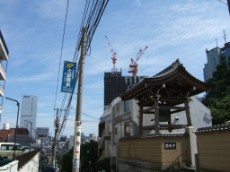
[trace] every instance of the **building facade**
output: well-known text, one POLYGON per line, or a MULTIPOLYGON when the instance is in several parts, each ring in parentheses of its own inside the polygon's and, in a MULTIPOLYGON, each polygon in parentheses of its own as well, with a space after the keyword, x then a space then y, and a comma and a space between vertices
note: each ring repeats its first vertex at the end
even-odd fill
POLYGON ((204 67, 203 72, 204 77, 204 81, 207 81, 212 78, 213 74, 216 70, 217 65, 219 65, 221 61, 227 62, 226 63, 227 65, 230 70, 230 42, 228 42, 223 45, 225 46, 221 48, 217 47, 210 50, 206 50, 207 60, 207 62, 204 67))
POLYGON ((2 113, 2 108, 4 92, 5 87, 6 73, 8 58, 9 52, 5 41, 2 33, 0 29, 0 116, 2 113))
POLYGON ((141 76, 135 76, 137 77, 131 76, 122 76, 122 72, 119 72, 116 71, 112 72, 105 72, 104 75, 104 107, 109 105, 112 101, 115 98, 119 96, 125 92, 128 88, 137 83, 142 79, 145 77, 141 76))
POLYGON ((36 130, 36 134, 35 139, 40 141, 40 146, 42 147, 44 145, 48 144, 50 140, 49 137, 49 128, 47 127, 37 127, 36 130))
POLYGON ((33 138, 35 138, 36 131, 36 127, 37 109, 37 97, 35 96, 23 96, 22 101, 21 112, 20 123, 20 127, 23 128, 27 128, 30 133, 30 136, 33 138))

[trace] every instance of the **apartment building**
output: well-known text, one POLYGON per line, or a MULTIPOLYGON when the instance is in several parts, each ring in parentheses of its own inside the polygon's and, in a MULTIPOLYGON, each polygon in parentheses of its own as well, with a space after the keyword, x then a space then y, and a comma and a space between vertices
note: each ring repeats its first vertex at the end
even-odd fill
POLYGON ((216 70, 216 67, 219 65, 221 61, 225 61, 228 66, 229 70, 230 68, 230 42, 226 42, 222 48, 216 47, 210 50, 206 50, 207 60, 207 62, 204 67, 203 72, 204 77, 204 81, 207 81, 212 78, 213 74, 216 70))
POLYGON ((1 116, 2 112, 3 99, 5 86, 6 74, 8 59, 9 51, 8 49, 2 33, 0 29, 0 114, 1 116))

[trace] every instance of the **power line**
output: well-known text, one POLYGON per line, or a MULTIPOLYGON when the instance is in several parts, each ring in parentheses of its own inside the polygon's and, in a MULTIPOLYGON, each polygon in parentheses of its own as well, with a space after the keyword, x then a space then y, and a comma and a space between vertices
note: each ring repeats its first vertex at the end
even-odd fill
POLYGON ((221 0, 216 0, 220 2, 221 2, 226 5, 227 5, 227 2, 225 2, 221 0))
MULTIPOLYGON (((90 49, 90 45, 94 35, 95 31, 97 27, 109 0, 99 0, 101 1, 95 0, 87 0, 85 4, 81 25, 75 48, 74 54, 73 61, 77 63, 78 60, 78 56, 81 43, 82 35, 82 29, 85 28, 86 28, 87 33, 87 39, 88 37, 86 48, 86 54, 89 49, 90 49)), ((66 121, 69 111, 73 95, 73 93, 68 93, 69 96, 68 101, 68 102, 64 108, 64 105, 66 101, 66 97, 64 97, 61 109, 65 109, 65 114, 64 114, 62 122, 59 133, 62 133, 65 127, 66 121)), ((76 76, 76 81, 75 85, 77 85, 78 80, 79 62, 78 63, 76 76)), ((67 95, 68 94, 64 95, 67 96, 67 95)))
POLYGON ((57 79, 56 87, 55 96, 54 108, 56 108, 57 98, 58 89, 60 74, 60 68, 62 59, 62 55, 64 43, 65 34, 67 19, 68 14, 69 0, 67 0, 66 11, 65 15, 64 26, 62 38, 61 48, 59 60, 58 72, 57 79))

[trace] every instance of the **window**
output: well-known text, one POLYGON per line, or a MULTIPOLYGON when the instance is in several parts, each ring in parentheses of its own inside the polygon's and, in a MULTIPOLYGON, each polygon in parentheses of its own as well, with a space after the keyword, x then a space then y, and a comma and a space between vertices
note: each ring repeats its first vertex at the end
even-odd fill
POLYGON ((124 127, 125 131, 124 134, 125 132, 125 137, 127 137, 131 136, 130 132, 131 128, 131 121, 127 121, 129 122, 125 122, 125 129, 124 127))
POLYGON ((118 129, 119 128, 115 127, 114 132, 115 135, 117 135, 118 131, 118 129))
POLYGON ((124 112, 129 112, 130 110, 130 101, 124 101, 124 112))
POLYGON ((115 105, 116 107, 116 113, 117 115, 115 116, 119 116, 120 112, 120 110, 119 103, 115 105))
POLYGON ((7 150, 7 146, 6 145, 2 145, 1 148, 1 150, 7 150))

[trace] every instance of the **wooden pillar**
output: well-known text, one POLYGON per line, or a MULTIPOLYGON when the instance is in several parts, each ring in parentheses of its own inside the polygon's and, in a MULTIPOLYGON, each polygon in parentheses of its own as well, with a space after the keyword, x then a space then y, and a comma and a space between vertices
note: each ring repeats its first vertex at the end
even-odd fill
POLYGON ((143 135, 142 134, 143 128, 143 106, 140 102, 139 108, 140 106, 139 115, 139 136, 143 135))
POLYGON ((185 102, 185 108, 187 120, 188 124, 186 125, 191 126, 192 126, 191 117, 191 115, 189 105, 189 100, 188 98, 185 102))
POLYGON ((155 131, 157 135, 159 132, 159 110, 158 99, 158 95, 154 97, 154 101, 155 115, 155 131))

